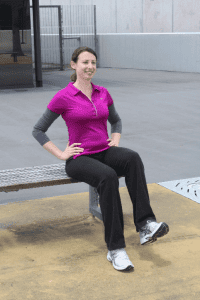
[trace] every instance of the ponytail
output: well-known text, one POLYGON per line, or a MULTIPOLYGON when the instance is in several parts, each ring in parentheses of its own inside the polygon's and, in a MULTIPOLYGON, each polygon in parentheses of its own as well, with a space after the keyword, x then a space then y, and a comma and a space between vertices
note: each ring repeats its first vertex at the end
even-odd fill
POLYGON ((70 80, 73 82, 76 82, 77 79, 76 70, 75 73, 74 73, 70 76, 70 80))

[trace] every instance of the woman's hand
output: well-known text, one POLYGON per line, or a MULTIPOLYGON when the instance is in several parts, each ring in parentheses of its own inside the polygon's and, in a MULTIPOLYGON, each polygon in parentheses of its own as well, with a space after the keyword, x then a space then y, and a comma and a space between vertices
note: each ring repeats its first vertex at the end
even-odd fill
POLYGON ((75 143, 70 146, 69 145, 69 141, 66 148, 62 153, 60 159, 62 160, 66 160, 72 156, 76 155, 83 152, 84 150, 84 149, 77 146, 77 145, 81 145, 81 143, 75 143))
POLYGON ((111 146, 115 146, 118 147, 119 142, 116 141, 111 139, 110 137, 107 141, 109 141, 111 142, 107 145, 111 146))

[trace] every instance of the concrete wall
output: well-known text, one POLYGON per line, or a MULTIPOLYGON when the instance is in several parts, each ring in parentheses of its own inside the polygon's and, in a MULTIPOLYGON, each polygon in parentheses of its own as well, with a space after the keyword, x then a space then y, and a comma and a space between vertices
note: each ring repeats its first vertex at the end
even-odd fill
MULTIPOLYGON (((97 6, 97 33, 149 33, 172 32, 200 32, 200 0, 122 0, 48 0, 39 0, 39 5, 81 5, 92 4, 97 6)), ((32 0, 31 1, 30 0, 32 6, 32 0)))
MULTIPOLYGON (((105 34, 97 35, 97 42, 98 67, 105 68, 129 68, 149 70, 155 70, 181 72, 191 72, 200 73, 200 33, 160 33, 143 34, 105 34)), ((42 49, 42 62, 48 64, 48 63, 59 64, 59 46, 58 36, 51 37, 41 36, 41 45, 47 44, 52 46, 50 51, 47 49, 42 49)), ((69 65, 72 53, 79 45, 84 46, 84 39, 85 37, 88 42, 90 37, 82 36, 80 45, 70 44, 73 42, 68 42, 66 47, 64 47, 64 59, 65 65, 69 65)), ((85 43, 90 47, 93 48, 89 43, 85 43)), ((90 42, 93 43, 93 37, 90 42)))
POLYGON ((181 72, 195 72, 200 73, 200 33, 173 33, 155 34, 106 34, 98 35, 98 43, 99 67, 120 68, 129 68, 151 70, 161 70, 181 72))
MULTIPOLYGON (((200 0, 194 0, 108 0, 40 0, 40 5, 86 5, 93 4, 97 6, 97 20, 98 54, 99 60, 98 67, 120 68, 131 68, 151 70, 162 70, 182 72, 200 72, 200 0)), ((70 56, 65 57, 65 63, 69 63, 73 48, 69 50, 65 49, 70 56)), ((46 60, 48 58, 45 53, 46 60)))

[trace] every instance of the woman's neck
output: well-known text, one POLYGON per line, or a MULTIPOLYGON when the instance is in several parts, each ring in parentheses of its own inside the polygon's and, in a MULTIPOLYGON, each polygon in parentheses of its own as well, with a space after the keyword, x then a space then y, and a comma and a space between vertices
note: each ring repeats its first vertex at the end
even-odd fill
POLYGON ((90 90, 92 87, 92 85, 90 81, 88 82, 80 82, 76 81, 74 84, 75 87, 81 90, 90 90))

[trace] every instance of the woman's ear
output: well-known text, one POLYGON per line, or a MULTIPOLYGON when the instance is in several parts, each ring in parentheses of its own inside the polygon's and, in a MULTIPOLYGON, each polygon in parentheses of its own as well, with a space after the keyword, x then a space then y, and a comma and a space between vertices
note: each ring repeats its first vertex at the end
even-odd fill
POLYGON ((75 68, 76 64, 72 61, 69 63, 71 64, 71 68, 75 70, 75 68))

